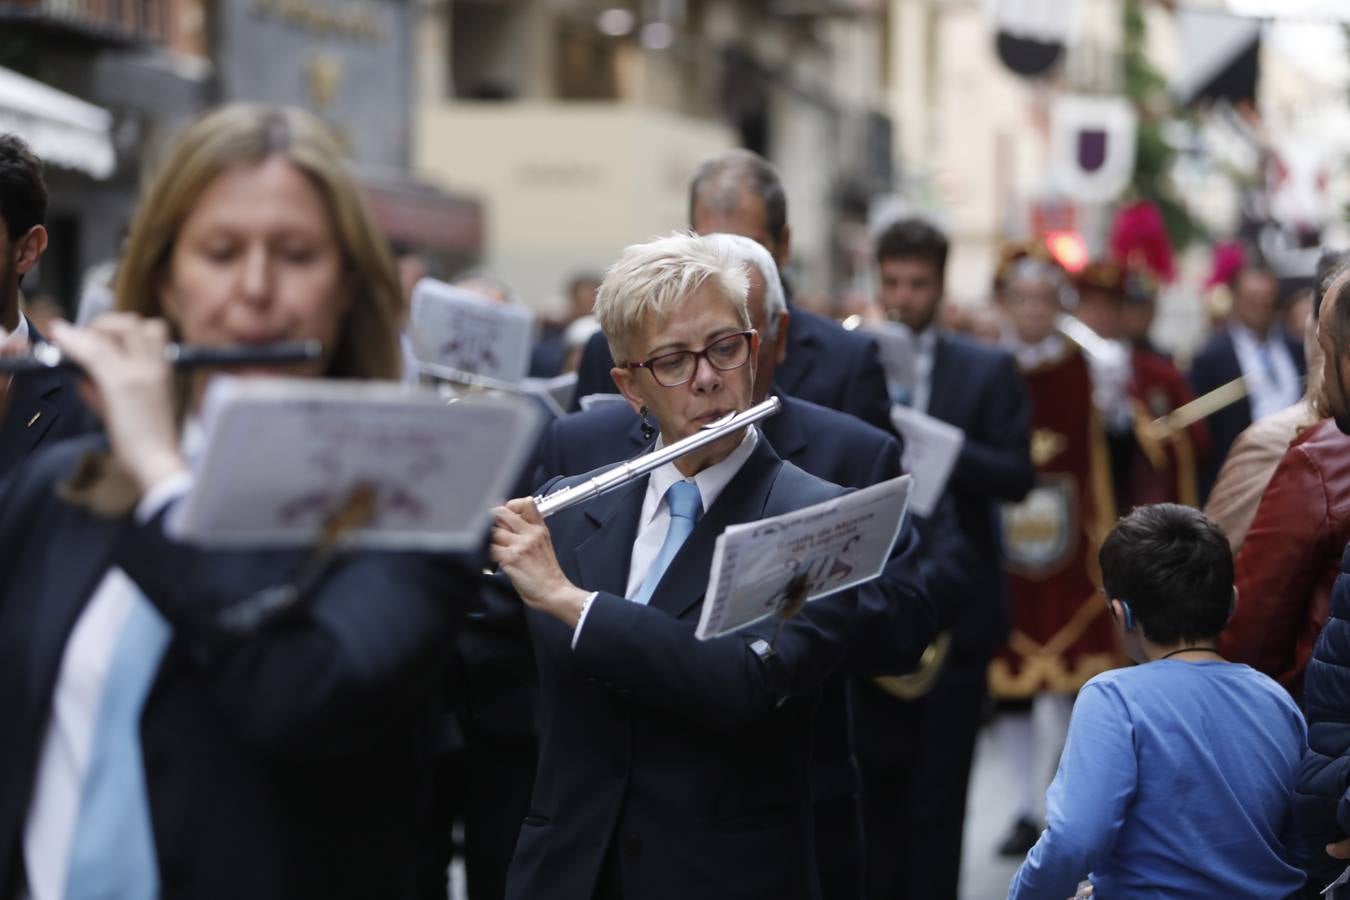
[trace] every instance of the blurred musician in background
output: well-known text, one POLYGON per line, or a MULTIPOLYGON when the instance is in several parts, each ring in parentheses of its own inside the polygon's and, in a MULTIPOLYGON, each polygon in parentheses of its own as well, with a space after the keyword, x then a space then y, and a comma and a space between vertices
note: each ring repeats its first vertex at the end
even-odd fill
POLYGON ((999 502, 1021 500, 1033 484, 1029 428, 1031 413, 1026 387, 1009 352, 942 331, 938 318, 943 302, 948 244, 945 234, 927 222, 911 219, 894 223, 877 239, 880 303, 888 318, 910 327, 919 344, 918 383, 906 399, 915 409, 962 429, 965 437, 945 492, 956 516, 955 539, 965 547, 968 588, 943 618, 951 635, 950 649, 931 690, 915 700, 900 700, 872 684, 858 683, 854 696, 864 801, 864 830, 867 841, 868 899, 948 900, 957 897, 967 790, 982 709, 986 698, 989 659, 1007 635, 1007 577, 1004 571, 999 502))
MULTIPOLYGON (((26 273, 34 269, 47 246, 48 236, 44 226, 47 204, 47 190, 42 174, 42 163, 19 137, 0 133, 0 354, 20 355, 45 338, 20 309, 20 285, 26 273)), ((85 430, 85 411, 77 394, 74 380, 66 373, 54 372, 12 381, 0 374, 0 478, 44 443, 49 444, 85 430)))
POLYGON ((1005 705, 996 723, 997 746, 1017 772, 1027 772, 1013 827, 999 851, 1009 856, 1022 856, 1039 837, 1041 804, 1067 729, 1073 695, 1090 677, 1117 665, 1117 647, 1110 621, 1096 591, 1100 583, 1095 552, 1115 521, 1115 505, 1101 411, 1097 408, 1091 369, 1085 351, 1058 330, 1059 318, 1072 303, 1072 290, 1062 269, 1052 261, 1032 255, 1011 261, 1000 275, 1001 301, 1014 328, 1008 342, 1033 399, 1031 455, 1036 468, 1036 485, 1021 503, 1007 505, 1003 510, 1005 556, 1011 591, 1012 632, 988 670, 991 693, 1005 705))

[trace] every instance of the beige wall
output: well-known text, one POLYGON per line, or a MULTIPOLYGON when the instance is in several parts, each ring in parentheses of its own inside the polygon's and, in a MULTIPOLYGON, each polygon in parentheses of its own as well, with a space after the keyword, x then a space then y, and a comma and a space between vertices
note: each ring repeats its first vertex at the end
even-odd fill
POLYGON ((607 103, 520 102, 511 104, 477 103, 429 104, 420 109, 414 151, 414 167, 419 175, 446 187, 471 192, 483 201, 486 219, 486 265, 506 281, 533 307, 548 308, 560 293, 565 279, 576 270, 608 266, 625 245, 687 226, 686 188, 699 161, 733 145, 733 136, 721 126, 647 108, 607 103))

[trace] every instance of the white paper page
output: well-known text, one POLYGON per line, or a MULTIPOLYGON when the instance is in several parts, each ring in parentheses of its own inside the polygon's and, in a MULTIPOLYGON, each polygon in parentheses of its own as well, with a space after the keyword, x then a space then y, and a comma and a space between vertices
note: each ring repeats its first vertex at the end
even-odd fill
POLYGON ((412 338, 415 355, 422 361, 513 384, 519 383, 527 374, 533 341, 534 313, 526 307, 495 302, 437 280, 424 277, 414 288, 408 329, 412 338))
POLYGON ((580 407, 583 411, 607 405, 616 404, 626 404, 627 402, 622 394, 601 392, 582 396, 578 402, 580 407))
POLYGON ((891 410, 891 421, 904 440, 903 461, 906 471, 913 475, 915 484, 912 501, 915 513, 921 516, 929 516, 939 503, 964 442, 964 433, 961 429, 912 408, 896 404, 891 410))
POLYGON ((566 414, 576 390, 578 379, 577 373, 571 372, 548 378, 538 378, 526 377, 520 384, 522 391, 540 398, 555 416, 560 417, 566 414))
POLYGON ((861 324, 861 331, 873 338, 878 348, 879 359, 885 372, 888 382, 901 385, 912 390, 918 382, 917 369, 917 345, 911 330, 901 323, 888 321, 871 321, 861 324))
POLYGON ((204 401, 202 419, 207 441, 189 496, 175 509, 169 530, 178 539, 210 545, 249 546, 313 545, 324 524, 359 485, 376 489, 376 520, 350 537, 355 546, 392 549, 468 550, 479 546, 489 524, 489 509, 505 500, 536 440, 541 412, 523 397, 479 395, 446 403, 433 391, 411 391, 399 384, 299 379, 217 378, 204 401))
POLYGON ((695 636, 704 641, 742 628, 775 614, 784 601, 788 584, 801 572, 808 578, 808 601, 869 581, 882 572, 897 538, 914 482, 907 474, 788 514, 728 527, 716 541, 707 594, 695 636))

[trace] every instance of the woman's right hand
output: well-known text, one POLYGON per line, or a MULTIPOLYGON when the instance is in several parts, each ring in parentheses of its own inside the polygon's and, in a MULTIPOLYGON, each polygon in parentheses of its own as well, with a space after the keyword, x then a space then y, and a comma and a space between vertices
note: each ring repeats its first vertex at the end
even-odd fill
POLYGON ((57 322, 51 337, 61 350, 80 365, 87 376, 80 389, 85 400, 102 420, 116 458, 136 481, 142 493, 187 470, 179 449, 179 435, 174 413, 173 372, 164 355, 169 339, 168 325, 161 319, 146 319, 131 313, 108 313, 82 329, 57 322))

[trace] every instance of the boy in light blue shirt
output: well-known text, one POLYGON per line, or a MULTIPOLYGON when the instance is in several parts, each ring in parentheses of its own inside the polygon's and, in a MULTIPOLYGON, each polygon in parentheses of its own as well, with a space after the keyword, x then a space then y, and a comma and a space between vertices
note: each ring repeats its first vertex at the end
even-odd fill
POLYGON ((1195 508, 1166 504, 1137 509, 1118 523, 1099 552, 1107 602, 1126 651, 1138 666, 1106 672, 1090 680, 1078 695, 1058 772, 1046 795, 1047 827, 1012 881, 1009 898, 1063 900, 1074 896, 1079 881, 1090 879, 1096 900, 1131 898, 1278 900, 1298 895, 1305 880, 1292 855, 1291 794, 1308 735, 1302 715, 1287 693, 1268 677, 1246 666, 1225 661, 1214 646, 1236 603, 1231 552, 1222 530, 1195 508))

